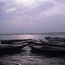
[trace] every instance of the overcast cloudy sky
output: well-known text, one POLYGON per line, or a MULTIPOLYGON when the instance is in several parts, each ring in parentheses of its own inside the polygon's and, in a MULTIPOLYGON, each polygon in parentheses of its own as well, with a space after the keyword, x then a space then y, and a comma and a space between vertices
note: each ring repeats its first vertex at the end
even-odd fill
POLYGON ((48 32, 65 32, 65 0, 0 0, 0 33, 33 33, 48 32))

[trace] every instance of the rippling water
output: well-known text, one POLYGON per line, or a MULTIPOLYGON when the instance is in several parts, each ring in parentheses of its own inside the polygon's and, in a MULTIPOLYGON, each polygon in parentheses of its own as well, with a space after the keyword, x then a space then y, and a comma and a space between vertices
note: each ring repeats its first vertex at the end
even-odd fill
MULTIPOLYGON (((21 51, 14 53, 16 52, 10 53, 7 54, 7 53, 3 55, 0 55, 0 65, 65 65, 65 56, 61 57, 63 56, 53 56, 39 53, 36 53, 32 52, 30 47, 28 46, 24 47, 21 51)), ((61 37, 65 37, 65 35, 0 35, 0 39, 44 39, 44 37, 48 36, 61 37)))
POLYGON ((15 39, 38 39, 36 40, 40 39, 43 39, 48 36, 53 37, 60 37, 65 38, 65 35, 43 35, 39 34, 41 35, 0 35, 0 40, 4 40, 15 39))

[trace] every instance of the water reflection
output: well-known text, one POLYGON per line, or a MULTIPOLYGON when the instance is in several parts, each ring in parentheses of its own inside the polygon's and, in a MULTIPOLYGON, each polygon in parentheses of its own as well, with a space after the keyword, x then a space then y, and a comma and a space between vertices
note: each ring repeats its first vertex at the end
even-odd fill
POLYGON ((14 39, 41 39, 45 37, 42 35, 0 35, 0 39, 3 40, 8 40, 11 39, 9 40, 14 39))
POLYGON ((36 40, 42 39, 46 39, 44 38, 49 36, 52 37, 58 37, 65 38, 65 35, 0 35, 0 40, 7 40, 11 39, 9 40, 14 39, 38 39, 36 40))

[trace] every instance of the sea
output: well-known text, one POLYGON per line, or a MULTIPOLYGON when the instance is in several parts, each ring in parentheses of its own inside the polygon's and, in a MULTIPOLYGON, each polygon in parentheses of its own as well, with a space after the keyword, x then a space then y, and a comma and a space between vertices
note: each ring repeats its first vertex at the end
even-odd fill
MULTIPOLYGON (((2 55, 0 55, 0 65, 65 65, 65 56, 64 55, 62 56, 57 56, 49 54, 50 55, 46 54, 43 54, 39 52, 40 53, 35 52, 37 53, 32 52, 30 47, 28 46, 25 47, 21 49, 23 50, 11 53, 10 52, 2 55)), ((43 34, 27 34, 29 35, 23 34, 25 35, 21 34, 23 35, 0 35, 0 40, 7 40, 20 39, 29 39, 42 40, 40 39, 44 40, 46 36, 47 37, 50 37, 48 36, 53 37, 58 37, 65 38, 65 37, 64 33, 63 35, 55 35, 45 34, 47 35, 43 34)))

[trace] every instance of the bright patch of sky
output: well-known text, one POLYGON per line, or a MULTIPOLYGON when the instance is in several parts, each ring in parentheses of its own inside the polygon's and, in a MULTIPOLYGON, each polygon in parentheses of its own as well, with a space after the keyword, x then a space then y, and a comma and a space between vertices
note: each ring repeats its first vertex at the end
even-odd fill
POLYGON ((0 33, 33 33, 48 32, 65 32, 65 28, 64 30, 65 26, 65 0, 0 0, 0 33))

